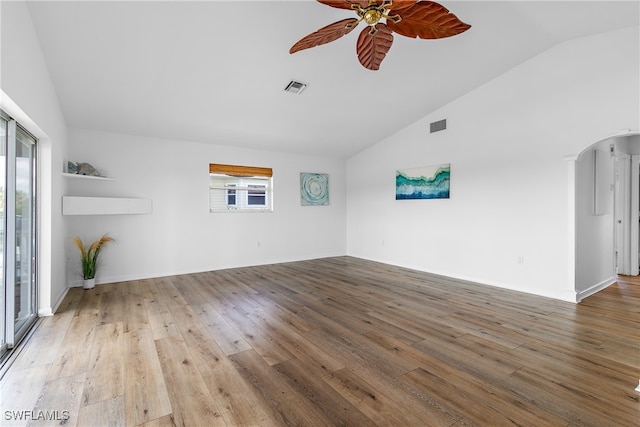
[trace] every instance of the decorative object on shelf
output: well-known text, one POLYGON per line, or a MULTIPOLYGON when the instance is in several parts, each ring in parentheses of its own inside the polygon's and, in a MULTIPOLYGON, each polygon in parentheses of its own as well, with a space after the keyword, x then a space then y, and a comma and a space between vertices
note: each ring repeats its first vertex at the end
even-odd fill
POLYGON ((77 164, 78 168, 78 174, 83 175, 93 176, 97 176, 99 175, 95 167, 88 163, 79 163, 77 164))
POLYGON ((67 161, 67 173, 71 174, 75 174, 85 176, 100 177, 104 177, 104 172, 97 170, 94 166, 89 163, 85 162, 77 162, 67 161))
POLYGON ((67 172, 71 174, 77 174, 78 172, 78 168, 77 163, 70 161, 68 161, 67 164, 67 172))
POLYGON ((328 174, 316 173, 300 173, 301 205, 308 206, 329 205, 329 195, 328 174))
POLYGON ((439 165, 417 168, 400 170, 396 171, 396 200, 415 199, 435 199, 444 198, 448 199, 450 195, 450 164, 439 165))
POLYGON ((107 243, 115 242, 114 239, 106 234, 104 234, 101 238, 95 241, 86 248, 80 237, 76 236, 70 239, 77 247, 80 252, 81 256, 82 272, 84 281, 83 286, 84 289, 92 289, 95 285, 95 277, 97 266, 98 257, 101 251, 107 243))
POLYGON ((391 47, 394 39, 393 32, 409 38, 432 39, 437 39, 455 36, 468 30, 471 26, 461 21, 445 7, 432 1, 408 0, 316 0, 321 3, 336 8, 352 10, 357 14, 358 18, 347 18, 326 26, 306 36, 293 45, 290 49, 291 54, 306 49, 311 48, 334 41, 348 34, 362 21, 367 25, 359 35, 356 46, 356 52, 361 65, 370 70, 378 70, 382 61, 391 47))

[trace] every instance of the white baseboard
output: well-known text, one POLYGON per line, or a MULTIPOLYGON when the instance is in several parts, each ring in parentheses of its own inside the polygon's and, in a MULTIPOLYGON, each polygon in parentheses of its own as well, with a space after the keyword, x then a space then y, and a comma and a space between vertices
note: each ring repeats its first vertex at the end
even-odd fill
POLYGON ((48 307, 50 308, 40 309, 38 312, 38 317, 48 317, 53 316, 53 312, 52 308, 48 307))
POLYGON ((55 304, 51 307, 42 308, 38 310, 38 317, 46 317, 53 316, 63 301, 67 294, 69 290, 68 286, 63 292, 59 299, 57 300, 55 304))
POLYGON ((583 299, 596 293, 608 287, 616 282, 617 278, 615 277, 608 278, 604 280, 599 283, 592 286, 585 290, 577 292, 576 297, 578 302, 582 301, 583 299))
POLYGON ((410 269, 448 278, 485 286, 508 290, 558 300, 573 303, 579 302, 576 295, 575 291, 571 290, 562 290, 562 289, 550 291, 546 290, 514 287, 507 283, 502 283, 489 281, 475 277, 466 276, 446 271, 439 271, 427 270, 420 266, 405 264, 398 264, 387 260, 372 258, 356 255, 347 255, 353 257, 410 269))
MULTIPOLYGON (((212 271, 256 266, 273 264, 277 264, 333 257, 348 256, 342 253, 336 253, 322 254, 314 256, 301 256, 293 258, 279 259, 273 259, 265 260, 260 263, 205 267, 204 269, 188 270, 157 271, 152 273, 142 274, 132 274, 115 276, 110 276, 102 277, 98 275, 95 282, 98 285, 149 279, 199 273, 212 271)), ((76 279, 68 282, 68 287, 83 287, 83 279, 76 279)))

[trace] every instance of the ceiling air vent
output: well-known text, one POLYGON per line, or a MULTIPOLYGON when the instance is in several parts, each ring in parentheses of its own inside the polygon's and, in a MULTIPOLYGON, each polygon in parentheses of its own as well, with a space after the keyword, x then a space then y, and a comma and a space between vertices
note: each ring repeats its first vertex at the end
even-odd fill
POLYGON ((284 90, 291 93, 297 94, 301 94, 301 93, 307 86, 307 84, 302 82, 291 80, 287 85, 284 90))
POLYGON ((433 133, 441 131, 446 130, 446 119, 430 123, 430 133, 433 133))

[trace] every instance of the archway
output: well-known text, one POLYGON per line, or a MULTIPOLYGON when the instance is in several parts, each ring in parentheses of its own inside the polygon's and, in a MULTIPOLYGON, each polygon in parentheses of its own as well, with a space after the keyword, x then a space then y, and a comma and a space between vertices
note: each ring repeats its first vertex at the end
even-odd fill
POLYGON ((575 268, 573 275, 576 302, 614 283, 618 274, 638 275, 638 249, 640 241, 640 232, 638 225, 638 200, 640 196, 640 177, 637 166, 640 162, 640 131, 616 134, 599 140, 587 147, 571 160, 573 177, 573 208, 571 213, 574 221, 574 246, 575 268))

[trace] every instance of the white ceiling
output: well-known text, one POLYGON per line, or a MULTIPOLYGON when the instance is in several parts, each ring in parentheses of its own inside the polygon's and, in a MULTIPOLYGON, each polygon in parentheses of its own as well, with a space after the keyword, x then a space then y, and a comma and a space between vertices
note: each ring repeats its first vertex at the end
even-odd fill
POLYGON ((28 1, 29 8, 68 126, 187 141, 194 141, 345 158, 373 144, 515 66, 557 44, 573 38, 639 24, 639 1, 496 1, 440 1, 472 29, 458 36, 437 40, 411 39, 398 35, 379 71, 369 71, 360 65, 355 54, 357 36, 363 25, 338 41, 290 55, 287 50, 300 38, 334 21, 356 15, 348 10, 336 9, 310 0, 298 1, 101 1, 28 1), (310 84, 300 96, 282 90, 292 78, 310 84))

